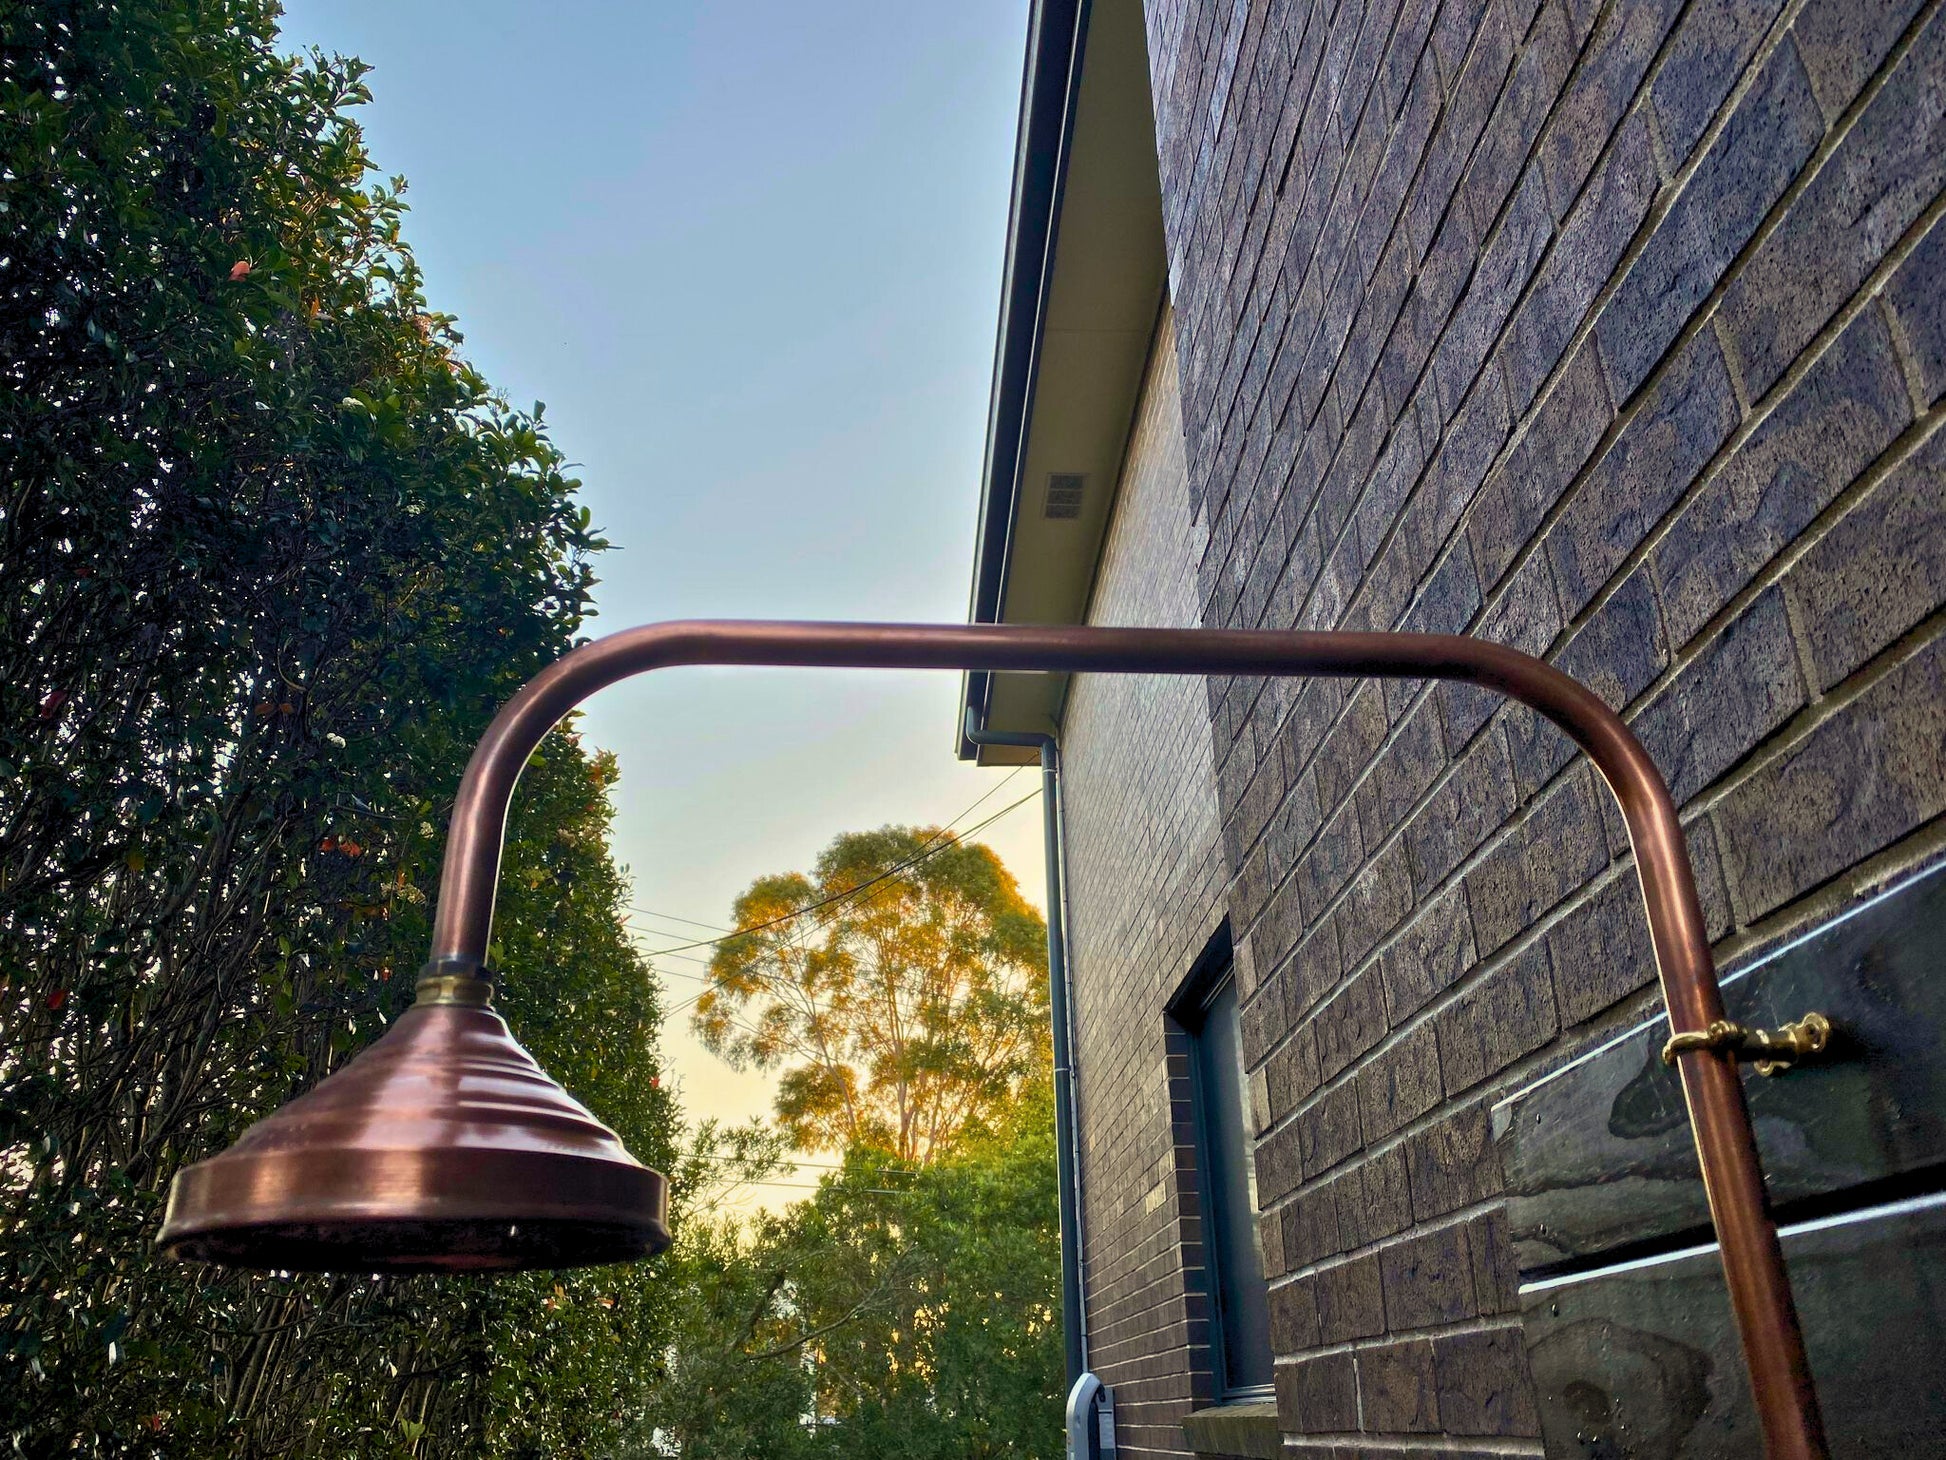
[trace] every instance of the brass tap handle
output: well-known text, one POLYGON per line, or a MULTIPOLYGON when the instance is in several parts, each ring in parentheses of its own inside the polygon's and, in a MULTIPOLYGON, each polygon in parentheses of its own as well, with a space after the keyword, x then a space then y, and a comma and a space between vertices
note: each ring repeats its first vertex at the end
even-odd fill
POLYGON ((1799 1060, 1822 1052, 1828 1046, 1833 1027, 1827 1016, 1815 1011, 1774 1031, 1747 1027, 1728 1020, 1713 1021, 1705 1030, 1672 1034, 1661 1051, 1662 1062, 1672 1067, 1681 1053, 1697 1050, 1726 1050, 1739 1060, 1751 1060, 1760 1076, 1776 1076, 1793 1067, 1799 1060))

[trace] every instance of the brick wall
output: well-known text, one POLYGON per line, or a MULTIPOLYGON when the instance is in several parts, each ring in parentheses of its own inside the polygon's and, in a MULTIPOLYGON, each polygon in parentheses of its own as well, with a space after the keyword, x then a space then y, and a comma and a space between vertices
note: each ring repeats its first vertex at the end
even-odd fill
MULTIPOLYGON (((1182 1453, 1181 1418, 1209 1395, 1205 1316, 1194 1271, 1186 1268, 1183 1223, 1193 1216, 1194 1168, 1178 1169, 1163 1006, 1221 924, 1227 865, 1218 845, 1217 804, 1204 688, 1198 679, 1080 675, 1070 690, 1063 723, 1065 832, 1075 998, 1077 1101, 1084 1187, 1090 1365, 1116 1392, 1118 1437, 1132 1455, 1182 1453)), ((1165 318, 1154 349, 1107 539, 1090 621, 1105 624, 1179 626, 1195 618, 1194 571, 1204 545, 1188 509, 1173 333, 1165 318)))
MULTIPOLYGON (((1174 532, 1201 553, 1179 623, 1468 631, 1547 656, 1621 709, 1673 783, 1722 960, 1816 921, 1946 844, 1946 176, 1946 21, 1937 0, 1153 0, 1147 14, 1193 524, 1118 522, 1102 598, 1170 566, 1129 535, 1174 532)), ((1536 1453, 1485 1114, 1491 1099, 1651 1006, 1653 974, 1621 824, 1585 764, 1532 713, 1450 686, 1236 681, 1206 687, 1230 914, 1243 963, 1264 975, 1244 1011, 1262 1132, 1257 1161, 1275 1303, 1280 1420, 1297 1454, 1536 1453)), ((1082 1020, 1150 999, 1194 956, 1197 898, 1092 882, 1079 863, 1184 852, 1177 807, 1114 799, 1108 755, 1077 731, 1129 737, 1113 775, 1145 766, 1148 703, 1083 682, 1071 721, 1076 908, 1090 938, 1136 940, 1113 988, 1083 985, 1082 1020)), ((1113 1335, 1162 1334, 1144 1315, 1180 1303, 1142 1183, 1161 1179, 1160 1032, 1153 1019, 1093 1029, 1081 1043, 1081 1072, 1143 1102, 1124 1128, 1090 1123, 1097 1283, 1113 1335)))

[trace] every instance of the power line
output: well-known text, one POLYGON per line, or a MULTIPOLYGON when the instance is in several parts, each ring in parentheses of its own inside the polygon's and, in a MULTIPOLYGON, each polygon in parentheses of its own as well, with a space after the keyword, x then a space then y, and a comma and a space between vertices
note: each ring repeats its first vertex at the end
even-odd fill
POLYGON ((651 957, 686 952, 693 949, 716 947, 734 937, 765 931, 859 894, 906 871, 962 840, 980 831, 1041 794, 1039 787, 982 821, 956 834, 954 842, 945 842, 942 838, 955 835, 950 827, 943 828, 913 856, 878 873, 862 882, 755 925, 737 930, 722 937, 645 950, 651 957))
POLYGON ((702 923, 691 917, 678 917, 673 913, 659 913, 650 907, 637 907, 632 903, 622 903, 632 913, 639 913, 644 917, 660 917, 664 923, 685 923, 694 929, 705 929, 709 932, 736 932, 736 929, 728 929, 719 923, 702 923))
MULTIPOLYGON (((733 936, 762 930, 863 894, 955 845, 957 841, 977 833, 1040 794, 1039 788, 980 822, 966 829, 956 841, 934 846, 929 840, 917 854, 850 888, 773 920, 770 924, 756 925, 733 936)), ((838 914, 831 913, 813 921, 808 932, 813 935, 835 922, 838 914)), ((714 941, 719 944, 729 941, 728 937, 714 941)))
MULTIPOLYGON (((740 1179, 731 1183, 727 1189, 732 1191, 738 1187, 755 1186, 814 1191, 824 1190, 822 1183, 812 1184, 750 1179, 740 1179)), ((915 1193, 910 1189, 870 1188, 849 1188, 853 1193, 891 1195, 911 1195, 915 1193)))
MULTIPOLYGON (((711 960, 680 953, 670 953, 665 955, 681 961, 688 962, 705 967, 709 966, 711 960)), ((631 936, 641 938, 647 936, 639 931, 632 931, 631 936)), ((651 948, 644 947, 639 950, 646 954, 656 952, 651 948)), ((695 975, 674 975, 692 977, 695 975)))
MULTIPOLYGON (((976 810, 1018 776, 1025 767, 1016 767, 973 802, 956 814, 941 828, 921 846, 920 851, 925 852, 935 842, 952 832, 953 827, 961 820, 976 810)), ((662 914, 631 904, 624 904, 628 909, 651 917, 659 917, 669 921, 684 923, 728 936, 734 936, 759 929, 736 929, 675 915, 662 914)), ((686 948, 711 946, 724 940, 720 938, 696 943, 674 945, 664 950, 645 949, 652 954, 657 952, 672 954, 686 948)), ((801 912, 812 910, 818 904, 813 904, 797 911, 801 912)), ((989 818, 981 827, 992 823, 989 818)), ((860 888, 871 884, 860 884, 860 888)))
MULTIPOLYGON (((920 845, 920 852, 951 831, 957 823, 978 810, 1008 786, 1021 773, 1027 769, 1026 765, 1018 765, 990 786, 976 800, 920 845)), ((741 932, 752 932, 756 929, 726 929, 722 923, 706 923, 696 917, 680 917, 674 913, 659 913, 650 907, 641 907, 635 903, 622 903, 632 913, 639 913, 644 917, 660 917, 664 923, 685 923, 694 929, 702 929, 707 932, 721 932, 726 936, 735 936, 741 932)), ((671 955, 678 948, 703 948, 709 944, 673 944, 661 951, 671 955)), ((707 960, 697 957, 696 964, 706 964, 707 960)), ((659 951, 648 947, 650 954, 659 951)), ((980 825, 990 825, 984 821, 980 825)))

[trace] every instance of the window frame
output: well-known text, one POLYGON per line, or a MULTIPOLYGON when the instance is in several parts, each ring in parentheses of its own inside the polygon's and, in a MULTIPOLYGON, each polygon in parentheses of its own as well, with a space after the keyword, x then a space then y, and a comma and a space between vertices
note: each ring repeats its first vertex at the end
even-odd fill
MULTIPOLYGON (((1238 1001, 1237 1079, 1241 1104, 1241 1149, 1229 1153, 1213 1138, 1209 1081, 1214 1073, 1211 1046, 1204 1036, 1210 1011, 1226 990, 1235 990, 1235 965, 1227 924, 1212 939, 1164 1011, 1170 1034, 1172 1088, 1181 1092, 1171 1100, 1177 1133, 1178 1193, 1195 1201, 1193 1212, 1184 1201, 1182 1239, 1186 1268, 1195 1267, 1207 1309, 1206 1374, 1212 1390, 1205 1402, 1224 1404, 1257 1402, 1275 1395, 1271 1380, 1234 1383, 1232 1345, 1226 1334, 1226 1283, 1240 1276, 1221 1221, 1228 1201, 1220 1189, 1221 1162, 1226 1155, 1241 1163, 1246 1190, 1255 1190, 1250 1105, 1242 1061, 1240 995, 1238 1001), (1183 1172, 1185 1136, 1195 1169, 1183 1172)), ((1273 1371, 1275 1351, 1269 1340, 1268 1301, 1258 1211, 1253 1201, 1248 1215, 1257 1258, 1257 1281, 1264 1289, 1262 1365, 1267 1375, 1273 1371)))

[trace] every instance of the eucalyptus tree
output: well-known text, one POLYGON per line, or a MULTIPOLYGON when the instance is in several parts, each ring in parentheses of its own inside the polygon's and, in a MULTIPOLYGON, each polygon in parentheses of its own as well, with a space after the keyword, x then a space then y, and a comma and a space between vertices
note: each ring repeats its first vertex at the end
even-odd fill
POLYGON ((821 854, 812 873, 781 873, 757 879, 733 906, 734 931, 716 944, 692 1024, 708 1047, 738 1066, 778 1071, 776 1115, 788 1138, 806 1150, 876 1149, 907 1163, 921 1162, 1009 1109, 1023 1083, 1048 1064, 1045 925, 993 851, 937 828, 890 827, 840 835, 821 854))

